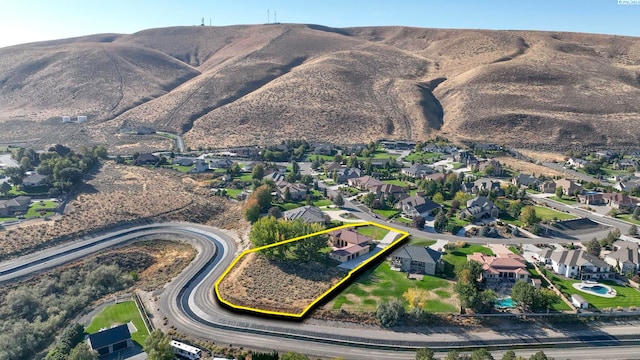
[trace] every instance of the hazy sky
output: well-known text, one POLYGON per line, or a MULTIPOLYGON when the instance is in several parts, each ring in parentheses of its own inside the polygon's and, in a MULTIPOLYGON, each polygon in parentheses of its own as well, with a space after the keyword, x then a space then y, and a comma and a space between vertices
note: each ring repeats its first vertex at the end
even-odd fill
POLYGON ((274 21, 274 12, 277 12, 277 21, 285 23, 311 23, 337 27, 380 25, 395 25, 444 28, 519 29, 586 32, 640 36, 640 0, 384 0, 294 0, 185 0, 179 1, 157 0, 0 0, 0 47, 21 43, 101 33, 131 33, 145 29, 158 27, 199 25, 203 16, 208 26, 210 17, 214 26, 238 24, 267 23, 267 10, 270 10, 270 20, 274 21), (630 2, 636 5, 621 5, 620 2, 630 2))

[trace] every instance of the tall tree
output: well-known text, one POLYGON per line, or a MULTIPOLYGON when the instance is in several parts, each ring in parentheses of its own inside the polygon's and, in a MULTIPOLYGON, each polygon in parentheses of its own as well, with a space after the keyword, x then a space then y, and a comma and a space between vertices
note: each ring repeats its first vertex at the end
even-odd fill
POLYGON ((345 203, 342 194, 339 193, 333 198, 333 203, 338 207, 340 208, 345 205, 343 204, 345 203))
POLYGON ((490 352, 483 348, 473 351, 471 354, 471 360, 494 360, 494 359, 490 352))
POLYGON ((8 193, 12 189, 11 185, 7 182, 2 182, 0 185, 0 193, 6 196, 8 193))
POLYGON ((516 355, 514 351, 513 350, 509 350, 505 352, 502 357, 501 360, 516 360, 516 355))
POLYGON ((526 206, 521 212, 519 219, 524 223, 529 226, 531 226, 540 222, 540 218, 537 216, 536 212, 535 207, 531 206, 526 206))
POLYGON ((601 251, 601 246, 599 242, 596 238, 593 238, 593 239, 586 243, 586 250, 588 253, 597 257, 600 255, 601 251))
POLYGON ((100 355, 96 351, 91 349, 86 343, 81 343, 74 347, 71 351, 69 355, 69 360, 98 360, 100 355))
POLYGON ((261 180, 264 176, 264 166, 262 165, 257 165, 253 167, 252 172, 252 179, 259 180, 261 180))
MULTIPOLYGON (((636 225, 634 224, 632 224, 629 229, 627 234, 634 237, 638 235, 638 229, 636 225)), ((1 187, 1 184, 0 186, 1 187)), ((1 189, 0 190, 1 192, 1 189)))
POLYGON ((173 360, 175 356, 174 352, 170 344, 170 339, 163 332, 158 329, 156 329, 148 336, 145 342, 144 348, 149 360, 173 360))
POLYGON ((419 360, 435 360, 435 355, 434 351, 427 347, 416 350, 416 358, 414 359, 419 360))
POLYGON ((425 218, 422 216, 418 215, 413 218, 412 221, 413 226, 418 229, 423 229, 425 225, 425 218))
POLYGON ((516 301, 522 308, 524 310, 530 309, 535 303, 536 299, 535 288, 530 284, 524 281, 520 280, 515 283, 512 289, 512 299, 516 301))

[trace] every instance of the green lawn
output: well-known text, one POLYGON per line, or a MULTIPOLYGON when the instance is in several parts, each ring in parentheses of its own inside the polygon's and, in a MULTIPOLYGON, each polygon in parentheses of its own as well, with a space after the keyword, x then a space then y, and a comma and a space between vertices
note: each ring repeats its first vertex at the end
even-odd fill
POLYGON ((539 191, 527 188, 526 191, 527 193, 534 194, 540 194, 540 192, 539 191))
POLYGON ((382 216, 388 219, 393 217, 399 214, 401 212, 395 209, 384 210, 378 209, 373 209, 373 212, 382 216))
POLYGON ((18 219, 14 217, 5 217, 7 218, 0 217, 0 223, 7 221, 14 221, 18 219))
POLYGON ((392 299, 399 300, 408 305, 402 295, 410 288, 417 287, 428 291, 433 295, 426 303, 424 310, 433 313, 454 313, 459 310, 450 299, 456 296, 453 289, 453 282, 435 276, 426 276, 421 280, 414 280, 408 279, 406 273, 391 270, 389 263, 385 261, 373 269, 367 271, 361 275, 348 287, 338 295, 329 305, 334 310, 342 309, 350 311, 375 311, 379 301, 388 301, 392 299))
MULTIPOLYGON (((376 150, 373 155, 372 159, 388 159, 390 158, 394 160, 398 158, 400 156, 396 154, 391 154, 385 151, 381 150, 376 150)), ((357 159, 361 160, 366 161, 367 157, 360 157, 357 159)))
POLYGON ((252 182, 253 178, 251 173, 245 173, 240 176, 235 178, 235 180, 247 182, 252 182))
POLYGON ((283 211, 291 210, 302 206, 301 204, 293 202, 287 202, 289 203, 284 203, 280 204, 272 203, 272 206, 279 206, 282 210, 283 211))
POLYGON ((419 163, 432 163, 441 159, 441 154, 437 153, 431 153, 427 152, 423 153, 421 152, 417 153, 413 152, 412 153, 405 157, 404 160, 409 162, 413 161, 419 163))
POLYGON ((538 206, 533 206, 535 207, 536 215, 543 221, 548 220, 546 221, 555 220, 564 220, 575 219, 576 216, 566 213, 557 211, 550 208, 538 206))
POLYGON ((631 214, 620 214, 616 217, 618 218, 631 223, 636 223, 634 224, 640 225, 640 220, 635 220, 633 219, 631 214))
POLYGON ((511 214, 504 212, 506 213, 501 214, 500 219, 505 222, 519 227, 523 227, 524 225, 524 223, 517 218, 514 218, 511 214))
POLYGON ((462 165, 464 164, 457 162, 453 162, 452 165, 454 169, 459 169, 464 166, 462 165))
POLYGON ((44 194, 48 193, 49 187, 45 186, 38 186, 28 187, 23 190, 18 190, 17 186, 14 185, 10 191, 9 190, 9 195, 19 196, 22 195, 44 194))
POLYGON ((419 246, 423 246, 426 247, 434 244, 437 242, 434 240, 432 240, 410 236, 409 239, 409 245, 419 246))
POLYGON ((171 165, 170 168, 179 172, 183 173, 187 173, 191 171, 195 167, 194 165, 188 166, 183 166, 175 164, 173 165, 171 165))
POLYGON ((383 183, 388 184, 390 184, 405 188, 410 187, 408 186, 410 185, 403 181, 395 179, 391 180, 383 180, 383 183))
POLYGON ((53 210, 57 207, 57 203, 53 201, 40 201, 31 205, 25 217, 26 218, 30 218, 44 216, 52 216, 56 213, 53 210), (45 213, 41 213, 42 210, 45 213))
POLYGON ((332 202, 331 201, 327 199, 322 198, 318 200, 316 200, 312 202, 314 206, 318 207, 323 206, 327 206, 332 204, 332 202))
POLYGON ((367 236, 376 240, 382 240, 384 237, 389 231, 385 229, 375 226, 359 226, 361 227, 357 227, 357 231, 361 234, 367 236))
POLYGON ((492 250, 484 246, 475 244, 465 244, 465 247, 457 248, 452 251, 448 251, 442 257, 445 263, 445 274, 447 277, 454 278, 455 276, 455 268, 464 264, 467 263, 467 255, 472 254, 478 252, 488 255, 493 255, 492 250))
POLYGON ((114 325, 118 325, 128 323, 130 320, 134 324, 137 329, 138 330, 130 335, 132 335, 132 339, 140 345, 144 345, 144 342, 148 335, 148 331, 145 326, 143 321, 134 301, 128 301, 107 306, 104 310, 94 317, 90 325, 85 330, 86 333, 94 333, 103 328, 109 328, 114 325))
POLYGON ((616 298, 605 298, 580 291, 574 288, 571 284, 582 282, 578 280, 566 279, 562 279, 558 276, 552 275, 550 279, 563 293, 574 294, 579 294, 594 307, 601 310, 607 308, 615 308, 619 306, 626 308, 632 306, 640 307, 640 292, 632 287, 615 285, 617 283, 610 281, 601 281, 601 283, 608 285, 615 289, 617 292, 616 298))
POLYGON ((413 224, 412 220, 405 218, 401 216, 396 216, 394 219, 394 221, 397 221, 401 223, 409 225, 413 225, 413 224))
POLYGON ((558 196, 552 195, 554 196, 550 196, 548 199, 560 202, 566 204, 570 205, 574 205, 578 203, 577 202, 576 200, 567 198, 563 196, 562 198, 556 197, 558 196))
POLYGON ((242 193, 242 190, 240 189, 225 188, 226 194, 230 197, 235 198, 242 193))

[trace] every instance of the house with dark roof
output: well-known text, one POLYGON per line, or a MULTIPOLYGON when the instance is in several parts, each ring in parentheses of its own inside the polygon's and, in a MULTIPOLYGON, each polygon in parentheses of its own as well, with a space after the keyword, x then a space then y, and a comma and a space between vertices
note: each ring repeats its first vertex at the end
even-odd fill
POLYGON ((409 218, 413 218, 417 216, 421 216, 425 218, 433 214, 436 210, 441 208, 442 206, 436 203, 431 200, 421 196, 411 196, 397 202, 394 207, 397 209, 401 210, 404 216, 409 218))
POLYGON ((512 178, 511 182, 514 186, 519 187, 528 188, 537 187, 537 186, 539 182, 537 178, 532 175, 528 174, 519 174, 519 175, 513 178, 512 178))
POLYGON ((461 219, 466 219, 472 217, 477 220, 484 218, 494 218, 498 216, 499 212, 499 208, 485 196, 479 196, 475 198, 467 201, 467 207, 463 210, 458 213, 458 217, 461 219))
POLYGON ((443 263, 441 258, 442 254, 439 252, 428 247, 416 246, 407 245, 395 250, 390 256, 391 264, 392 268, 400 269, 400 271, 415 274, 435 275, 436 271, 442 271, 443 263))
POLYGON ((614 170, 624 170, 626 171, 630 170, 634 170, 638 168, 639 164, 637 161, 630 159, 621 159, 621 160, 614 162, 612 166, 614 170))
POLYGON ((352 179, 364 176, 364 171, 358 168, 342 168, 338 170, 337 171, 337 177, 336 179, 338 183, 344 183, 348 182, 349 179, 352 179))
POLYGON ((482 265, 481 281, 491 281, 510 280, 514 281, 521 280, 528 282, 529 272, 527 269, 525 259, 519 255, 511 253, 499 253, 494 256, 487 255, 477 252, 466 256, 468 261, 476 261, 482 265))
POLYGON ((154 165, 158 163, 159 159, 160 158, 150 153, 142 153, 144 154, 141 154, 135 159, 134 164, 137 165, 154 165))
POLYGON ((345 228, 329 232, 329 240, 333 248, 329 255, 329 257, 342 263, 351 260, 368 253, 373 242, 373 239, 359 233, 354 228, 345 228))
POLYGON ((24 214, 27 212, 31 203, 31 197, 25 196, 19 196, 13 199, 5 200, 0 200, 0 217, 10 217, 15 215, 24 214))
POLYGON ((392 198, 400 199, 404 197, 402 195, 408 196, 405 189, 399 186, 391 184, 384 184, 373 187, 375 188, 370 188, 370 191, 375 193, 379 197, 392 198))
POLYGON ((91 349, 97 351, 100 356, 106 355, 129 348, 133 345, 127 324, 123 324, 109 329, 103 330, 93 334, 89 334, 87 342, 91 349))
POLYGON ((613 244, 616 250, 605 255, 604 261, 613 267, 619 274, 623 274, 631 272, 636 274, 640 269, 640 248, 638 243, 627 241, 618 241, 613 244))
POLYGON ((211 159, 208 163, 208 168, 213 170, 214 169, 229 169, 233 165, 233 161, 227 158, 221 158, 223 159, 217 158, 219 159, 211 159))
POLYGON ((549 259, 540 259, 551 264, 553 271, 568 278, 577 278, 582 280, 597 279, 607 279, 614 275, 610 265, 599 258, 583 250, 565 250, 561 251, 554 251, 547 255, 549 259))
POLYGON ((334 154, 335 152, 335 147, 333 144, 325 143, 317 143, 319 144, 314 144, 313 154, 318 155, 327 155, 329 156, 334 154))
POLYGON ((431 167, 418 163, 416 163, 405 169, 402 169, 401 172, 406 175, 415 178, 424 178, 428 175, 433 173, 434 171, 431 167))
POLYGON ((181 166, 192 166, 193 164, 193 160, 189 158, 178 158, 173 161, 173 164, 181 166))
POLYGON ((317 207, 311 205, 308 205, 293 209, 283 212, 283 219, 294 221, 300 219, 304 222, 309 223, 316 223, 325 224, 330 222, 330 217, 317 207))

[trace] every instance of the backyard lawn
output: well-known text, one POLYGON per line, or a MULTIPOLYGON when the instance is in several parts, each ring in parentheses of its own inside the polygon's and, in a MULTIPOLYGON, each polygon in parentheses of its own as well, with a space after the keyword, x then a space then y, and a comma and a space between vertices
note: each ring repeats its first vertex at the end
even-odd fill
POLYGON ((148 331, 144 324, 137 307, 134 301, 128 301, 107 306, 103 311, 93 318, 91 323, 85 330, 86 333, 94 333, 104 328, 109 328, 115 325, 125 324, 131 321, 137 329, 137 331, 131 334, 132 340, 136 342, 140 345, 144 345, 144 342, 148 335, 148 331))
POLYGON ((455 268, 459 266, 463 265, 467 263, 467 255, 472 254, 478 252, 488 255, 493 255, 493 252, 488 248, 484 246, 475 244, 465 244, 465 247, 459 247, 451 251, 447 251, 442 257, 444 261, 445 265, 445 275, 450 278, 455 278, 455 268))
POLYGON ((564 220, 575 219, 576 216, 567 213, 561 212, 545 207, 535 206, 536 215, 543 221, 560 220, 564 220))
POLYGON ((372 312, 376 310, 378 302, 396 299, 407 304, 402 295, 410 288, 415 287, 429 291, 429 297, 424 307, 425 311, 433 313, 454 313, 458 311, 457 298, 453 289, 453 282, 437 277, 425 275, 422 280, 409 280, 406 273, 391 270, 389 263, 385 261, 376 267, 365 272, 328 304, 329 308, 336 310, 343 309, 349 311, 372 312))
POLYGON ((357 227, 357 231, 361 234, 367 236, 376 240, 382 240, 384 237, 389 231, 385 229, 375 226, 359 226, 361 227, 357 227))
POLYGON ((57 206, 57 203, 53 201, 38 201, 40 202, 33 203, 28 210, 27 214, 25 216, 26 218, 30 218, 42 216, 51 216, 55 214, 54 210, 57 206))
POLYGON ((251 173, 247 173, 235 178, 235 179, 239 181, 250 182, 253 180, 252 175, 251 173))
POLYGON ((194 165, 186 166, 184 166, 175 164, 170 166, 173 169, 179 172, 184 173, 190 172, 190 171, 196 167, 194 165))
POLYGON ((633 306, 640 307, 640 291, 628 286, 621 286, 611 281, 599 281, 602 283, 610 286, 616 290, 617 294, 615 298, 605 298, 580 291, 574 288, 572 284, 581 282, 580 280, 566 279, 562 279, 558 276, 552 275, 548 271, 547 276, 551 275, 550 280, 564 293, 573 294, 579 294, 594 307, 600 310, 607 308, 615 308, 619 306, 626 308, 633 306))
POLYGON ((235 198, 242 193, 242 191, 241 189, 225 188, 225 191, 228 196, 232 198, 235 198))

